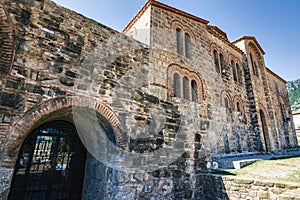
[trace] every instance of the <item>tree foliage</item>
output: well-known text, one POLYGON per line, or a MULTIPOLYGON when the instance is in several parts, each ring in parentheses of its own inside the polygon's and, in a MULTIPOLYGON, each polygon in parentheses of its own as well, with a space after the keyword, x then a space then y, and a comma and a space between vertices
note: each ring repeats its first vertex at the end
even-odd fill
POLYGON ((288 81, 287 83, 287 87, 289 95, 290 104, 291 104, 293 112, 294 111, 300 109, 300 79, 298 79, 294 81, 288 81))

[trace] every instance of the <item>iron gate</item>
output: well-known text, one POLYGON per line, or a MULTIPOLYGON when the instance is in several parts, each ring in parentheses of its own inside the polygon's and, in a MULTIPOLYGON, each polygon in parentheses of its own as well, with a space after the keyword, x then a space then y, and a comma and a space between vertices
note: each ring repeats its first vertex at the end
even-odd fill
POLYGON ((54 121, 41 126, 32 132, 25 140, 20 150, 15 168, 9 199, 14 200, 64 200, 69 199, 75 200, 81 198, 82 189, 86 156, 86 150, 82 144, 73 125, 64 121, 54 121))

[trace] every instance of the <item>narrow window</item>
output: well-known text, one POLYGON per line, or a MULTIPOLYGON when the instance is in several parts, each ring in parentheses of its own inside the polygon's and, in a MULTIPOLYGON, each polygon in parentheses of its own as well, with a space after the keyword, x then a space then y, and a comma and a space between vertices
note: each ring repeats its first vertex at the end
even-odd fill
POLYGON ((190 35, 187 33, 185 33, 185 49, 186 57, 190 59, 191 59, 191 42, 190 35))
POLYGON ((224 69, 225 70, 226 70, 224 66, 224 58, 223 54, 220 53, 219 55, 220 57, 220 66, 222 73, 224 69))
POLYGON ((181 86, 180 81, 180 75, 177 73, 175 73, 173 77, 173 92, 175 97, 181 97, 180 92, 181 94, 180 84, 181 86))
POLYGON ((280 107, 281 115, 283 122, 285 122, 285 118, 284 109, 282 108, 284 108, 282 104, 280 102, 280 107))
POLYGON ((214 60, 215 64, 216 72, 220 73, 219 62, 218 58, 218 54, 216 50, 213 51, 214 56, 214 60))
POLYGON ((239 64, 236 64, 236 70, 238 78, 238 81, 241 85, 242 83, 242 72, 240 68, 239 64))
POLYGON ((250 52, 250 59, 252 67, 253 74, 256 75, 258 74, 256 74, 256 70, 255 67, 256 69, 255 63, 254 63, 252 54, 250 52))
POLYGON ((198 95, 197 84, 195 80, 192 80, 191 84, 192 92, 192 101, 197 102, 198 102, 198 95))
POLYGON ((235 64, 233 60, 232 59, 231 64, 232 72, 234 81, 237 81, 237 78, 236 73, 235 64))
POLYGON ((224 99, 224 106, 228 109, 229 109, 229 105, 228 98, 226 96, 224 99))
POLYGON ((176 29, 177 45, 177 53, 181 55, 183 55, 183 39, 182 30, 178 28, 176 29))
POLYGON ((255 61, 254 63, 255 75, 258 76, 259 76, 258 69, 258 67, 255 61))
POLYGON ((240 103, 238 101, 236 107, 237 105, 237 111, 240 112, 241 112, 240 103))
POLYGON ((190 100, 189 84, 189 79, 186 77, 184 77, 183 80, 183 98, 187 100, 190 100))

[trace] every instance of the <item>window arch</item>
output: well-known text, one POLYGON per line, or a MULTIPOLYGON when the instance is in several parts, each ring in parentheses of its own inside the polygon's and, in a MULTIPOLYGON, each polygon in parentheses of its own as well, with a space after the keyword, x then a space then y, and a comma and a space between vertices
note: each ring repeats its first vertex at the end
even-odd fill
POLYGON ((181 98, 186 100, 200 103, 203 99, 203 93, 202 82, 199 76, 194 72, 189 70, 189 69, 178 66, 173 64, 174 65, 169 66, 168 71, 168 81, 169 95, 170 97, 174 97, 181 98))
POLYGON ((215 69, 217 73, 222 73, 222 75, 224 75, 226 74, 227 66, 226 55, 227 55, 225 51, 222 51, 224 50, 216 45, 217 44, 212 43, 211 46, 211 53, 212 51, 215 67, 215 69))
POLYGON ((234 98, 233 103, 234 101, 234 108, 237 112, 244 113, 244 109, 243 102, 240 96, 236 95, 234 98))
POLYGON ((221 92, 220 98, 221 96, 221 105, 226 108, 230 110, 231 110, 232 106, 232 100, 231 96, 228 91, 224 90, 221 92))
POLYGON ((192 58, 192 39, 196 37, 193 34, 193 33, 190 28, 184 25, 184 24, 177 20, 173 20, 171 24, 171 29, 175 30, 176 32, 176 38, 177 52, 178 54, 190 59, 192 58))
POLYGON ((232 72, 233 81, 236 83, 239 83, 241 86, 243 82, 243 70, 241 66, 241 61, 236 57, 230 54, 229 56, 230 64, 232 72))

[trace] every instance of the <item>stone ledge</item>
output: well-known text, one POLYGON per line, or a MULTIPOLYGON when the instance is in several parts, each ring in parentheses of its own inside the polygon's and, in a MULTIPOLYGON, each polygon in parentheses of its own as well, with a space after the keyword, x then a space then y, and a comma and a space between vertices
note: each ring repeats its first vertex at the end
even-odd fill
POLYGON ((233 161, 233 165, 235 169, 240 169, 259 160, 262 160, 260 159, 247 159, 245 160, 233 161))

